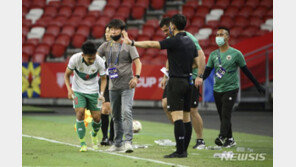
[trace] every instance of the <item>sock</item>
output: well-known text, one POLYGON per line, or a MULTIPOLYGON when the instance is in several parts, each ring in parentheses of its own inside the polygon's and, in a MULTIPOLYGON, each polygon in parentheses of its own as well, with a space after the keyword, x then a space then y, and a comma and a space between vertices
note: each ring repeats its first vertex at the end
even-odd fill
POLYGON ((81 146, 84 145, 86 145, 85 140, 84 136, 85 138, 86 129, 85 127, 84 120, 80 121, 76 120, 76 125, 77 131, 76 129, 79 138, 80 140, 81 146))
POLYGON ((177 146, 177 153, 182 154, 184 151, 184 139, 185 131, 184 124, 182 120, 178 120, 174 122, 174 130, 175 138, 177 146))
POLYGON ((102 125, 101 129, 102 129, 103 138, 107 138, 108 136, 108 131, 109 119, 109 115, 103 114, 101 114, 102 125))
POLYGON ((92 123, 92 135, 94 138, 97 134, 97 133, 101 127, 102 123, 102 121, 98 122, 98 123, 93 120, 92 123))
POLYGON ((109 140, 113 141, 114 139, 114 123, 112 118, 111 117, 110 126, 110 131, 109 140))
POLYGON ((189 145, 191 139, 192 131, 192 126, 191 122, 186 122, 188 123, 184 123, 185 131, 184 147, 184 149, 186 152, 189 145))

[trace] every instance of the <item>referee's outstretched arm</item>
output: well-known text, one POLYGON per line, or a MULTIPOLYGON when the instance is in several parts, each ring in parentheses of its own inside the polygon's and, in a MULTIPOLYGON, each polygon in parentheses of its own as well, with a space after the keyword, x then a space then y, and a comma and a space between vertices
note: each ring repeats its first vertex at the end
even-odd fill
POLYGON ((142 48, 154 48, 161 49, 161 47, 159 41, 143 41, 139 42, 131 41, 128 36, 127 32, 125 30, 123 31, 122 32, 124 38, 124 42, 129 45, 131 45, 142 48))

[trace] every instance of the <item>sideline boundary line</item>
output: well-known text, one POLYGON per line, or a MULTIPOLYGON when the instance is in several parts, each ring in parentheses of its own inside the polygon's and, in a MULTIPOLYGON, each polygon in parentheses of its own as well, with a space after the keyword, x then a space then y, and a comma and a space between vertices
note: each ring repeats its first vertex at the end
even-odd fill
MULTIPOLYGON (((177 164, 165 162, 157 160, 150 159, 146 158, 137 157, 123 154, 120 154, 112 152, 108 152, 101 150, 96 150, 90 147, 88 147, 88 151, 89 150, 97 152, 100 152, 112 155, 114 155, 128 158, 133 159, 141 160, 161 164, 172 166, 183 167, 187 167, 189 166, 185 166, 177 164)), ((22 134, 22 137, 32 138, 40 140, 47 141, 53 143, 61 144, 69 146, 76 147, 80 148, 80 146, 75 144, 67 143, 55 140, 49 139, 42 137, 26 135, 27 134, 22 134)))

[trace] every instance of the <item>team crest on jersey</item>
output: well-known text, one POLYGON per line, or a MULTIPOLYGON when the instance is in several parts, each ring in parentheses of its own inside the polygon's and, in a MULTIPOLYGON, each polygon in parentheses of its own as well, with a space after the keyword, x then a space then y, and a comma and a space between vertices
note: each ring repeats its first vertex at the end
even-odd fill
POLYGON ((231 60, 232 57, 229 55, 225 58, 228 60, 231 60))
POLYGON ((96 70, 97 69, 91 69, 91 71, 93 74, 96 70))

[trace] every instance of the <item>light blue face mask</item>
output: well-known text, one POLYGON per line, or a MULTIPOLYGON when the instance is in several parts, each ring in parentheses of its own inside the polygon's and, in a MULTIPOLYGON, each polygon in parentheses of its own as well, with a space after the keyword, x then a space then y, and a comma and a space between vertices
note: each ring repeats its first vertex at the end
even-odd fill
POLYGON ((223 46, 225 44, 224 37, 216 37, 215 40, 217 45, 219 46, 223 46))

